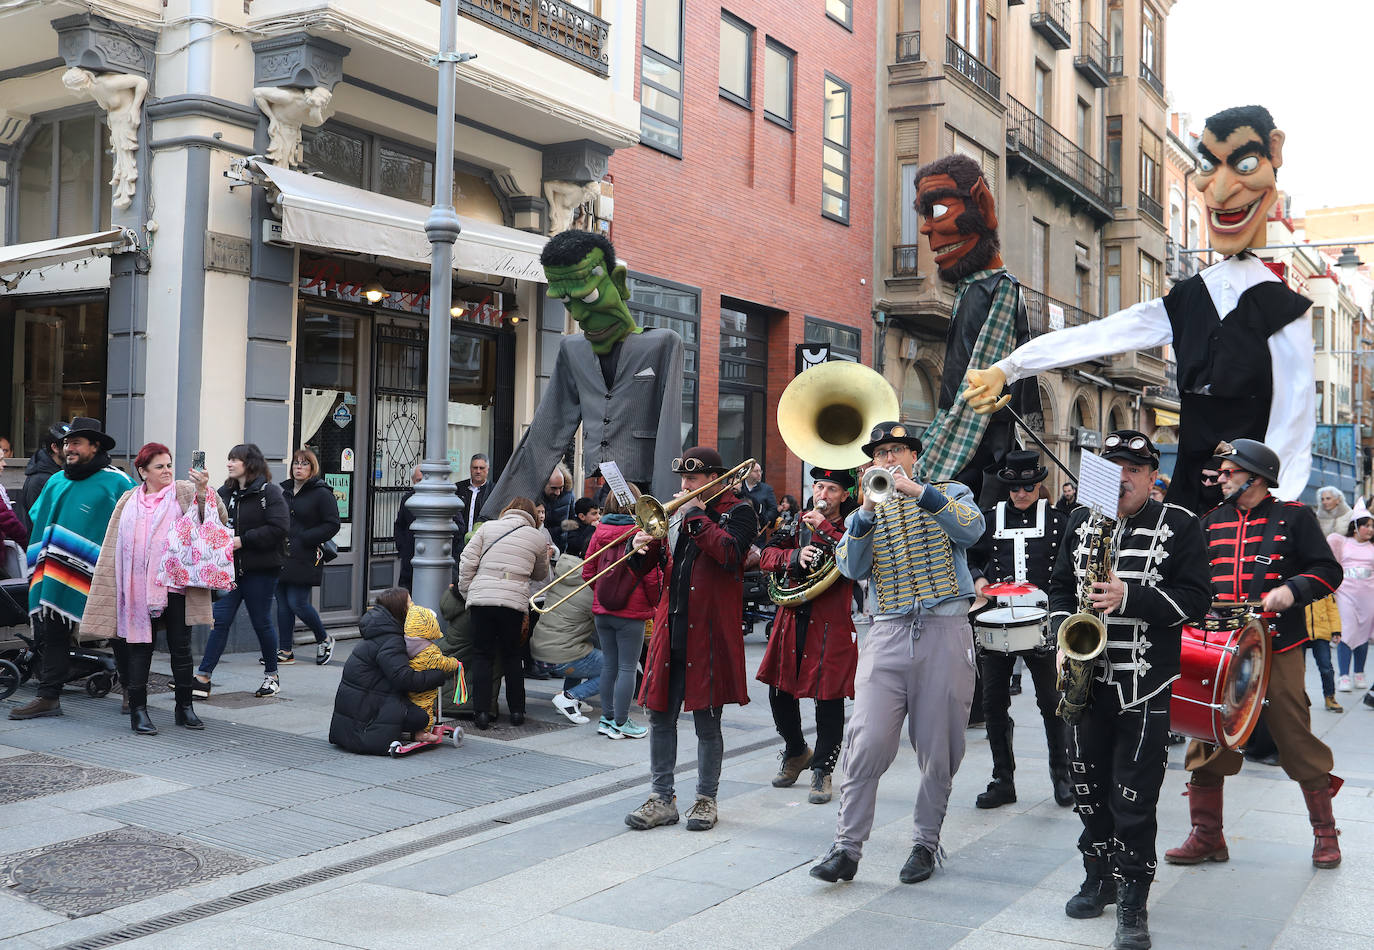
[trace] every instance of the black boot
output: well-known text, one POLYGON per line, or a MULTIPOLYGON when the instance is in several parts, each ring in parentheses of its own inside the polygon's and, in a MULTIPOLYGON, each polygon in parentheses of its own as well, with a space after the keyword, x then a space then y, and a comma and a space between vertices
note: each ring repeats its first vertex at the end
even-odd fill
POLYGON ((1014 723, 1009 716, 1001 728, 988 722, 988 738, 993 760, 993 778, 987 787, 986 791, 978 795, 975 803, 978 808, 989 809, 1017 802, 1013 778, 1015 766, 1012 742, 1014 723))
POLYGON ((147 689, 130 687, 126 693, 129 699, 131 728, 134 733, 141 735, 155 735, 159 732, 150 719, 146 705, 147 689))
POLYGON ((1117 926, 1113 950, 1149 950, 1151 943, 1148 926, 1146 905, 1151 884, 1151 881, 1122 881, 1117 884, 1117 926))
POLYGON ((1110 870, 1105 859, 1093 855, 1083 854, 1083 862, 1085 873, 1085 879, 1077 894, 1070 898, 1065 907, 1066 916, 1077 919, 1087 919, 1101 916, 1105 907, 1116 901, 1116 883, 1111 877, 1110 870))
POLYGON ((201 730, 205 728, 204 722, 200 719, 194 709, 190 693, 191 687, 189 685, 176 687, 175 724, 193 730, 201 730))
POLYGON ((1064 721, 1056 715, 1043 718, 1048 749, 1048 759, 1055 803, 1062 807, 1072 806, 1074 802, 1072 782, 1070 778, 1066 730, 1064 721))

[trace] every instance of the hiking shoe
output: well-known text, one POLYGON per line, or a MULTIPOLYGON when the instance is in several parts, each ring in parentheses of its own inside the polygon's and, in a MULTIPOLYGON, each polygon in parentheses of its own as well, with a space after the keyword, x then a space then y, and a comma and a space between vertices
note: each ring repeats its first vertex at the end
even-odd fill
POLYGON ((619 732, 622 738, 641 739, 647 736, 648 732, 647 728, 634 722, 633 720, 627 718, 624 722, 614 724, 614 728, 619 732))
POLYGON ((1339 704, 1333 696, 1326 696, 1324 699, 1325 709, 1329 711, 1340 713, 1344 711, 1343 707, 1339 704))
POLYGON ((813 751, 808 745, 800 754, 789 757, 784 750, 778 754, 781 761, 778 773, 772 778, 771 785, 779 788, 793 786, 802 771, 810 767, 813 755, 813 751))
POLYGON ((714 827, 718 819, 717 805, 715 799, 697 794, 696 800, 692 807, 687 813, 686 829, 690 831, 702 831, 709 830, 714 827))
POLYGON ((317 647, 315 663, 320 666, 328 664, 332 658, 335 646, 335 639, 331 636, 326 636, 326 639, 317 643, 317 647))
POLYGON ((64 715, 59 699, 38 697, 27 704, 10 709, 9 720, 22 720, 38 718, 57 717, 64 715))
POLYGON ((259 698, 264 698, 277 695, 280 690, 279 676, 275 675, 266 675, 262 684, 255 692, 255 696, 259 698))
POLYGON ((626 816, 625 824, 634 830, 645 830, 659 826, 678 823, 679 819, 675 796, 666 800, 655 793, 651 793, 646 801, 637 809, 626 816))
POLYGON ((559 692, 552 697, 552 703, 565 717, 575 724, 585 724, 591 720, 580 713, 580 703, 568 696, 566 692, 559 692))
POLYGON ((210 696, 213 685, 210 680, 202 680, 197 677, 193 677, 191 693, 192 697, 198 699, 206 699, 210 696))
POLYGON ((832 776, 828 773, 824 773, 814 769, 810 789, 808 796, 808 802, 814 804, 824 804, 832 801, 832 776))
POLYGON ((617 740, 625 737, 617 728, 614 721, 604 716, 599 719, 597 733, 610 739, 617 740))

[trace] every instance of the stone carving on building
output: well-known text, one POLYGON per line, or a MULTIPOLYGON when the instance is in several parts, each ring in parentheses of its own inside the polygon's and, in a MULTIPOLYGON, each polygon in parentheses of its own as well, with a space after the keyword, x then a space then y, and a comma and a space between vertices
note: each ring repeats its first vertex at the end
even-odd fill
POLYGON ((143 76, 110 72, 98 74, 86 69, 73 67, 66 70, 62 78, 64 85, 76 95, 93 99, 106 114, 106 121, 110 130, 113 155, 112 202, 114 208, 125 211, 132 203, 138 177, 137 157, 139 145, 138 138, 143 104, 149 83, 143 76))
POLYGON ((583 182, 560 180, 545 180, 543 184, 545 196, 548 203, 550 236, 571 229, 594 230, 596 203, 601 194, 601 183, 597 181, 583 182))
POLYGON ((319 127, 332 115, 332 93, 322 86, 306 89, 266 86, 253 89, 255 101, 269 121, 267 156, 273 164, 286 168, 301 164, 303 157, 302 126, 319 127))

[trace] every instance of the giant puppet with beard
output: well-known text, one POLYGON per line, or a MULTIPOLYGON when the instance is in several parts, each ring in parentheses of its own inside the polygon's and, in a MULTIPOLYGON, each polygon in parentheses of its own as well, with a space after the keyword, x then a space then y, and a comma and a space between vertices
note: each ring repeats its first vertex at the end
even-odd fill
POLYGON ((1307 484, 1311 466, 1310 448, 1315 429, 1313 348, 1308 299, 1292 291, 1248 249, 1266 244, 1266 218, 1277 197, 1276 173, 1282 162, 1283 135, 1265 107, 1247 106, 1224 110, 1208 118, 1198 147, 1199 167, 1193 181, 1206 202, 1211 246, 1227 257, 1173 287, 1167 296, 1145 301, 1093 323, 1045 334, 998 361, 970 371, 965 399, 980 412, 992 411, 1004 384, 1030 374, 1109 355, 1173 344, 1181 403, 1178 457, 1166 500, 1200 513, 1220 502, 1220 489, 1203 483, 1202 475, 1219 442, 1245 438, 1264 442, 1278 453, 1281 463, 1277 497, 1296 501, 1307 484))
MULTIPOLYGON (((925 448, 918 463, 931 481, 956 480, 968 486, 984 508, 994 503, 1002 487, 994 476, 1008 451, 1016 448, 1012 414, 1002 411, 982 415, 957 397, 967 369, 1000 360, 1029 339, 1028 318, 1017 281, 1002 264, 994 198, 978 164, 965 155, 943 157, 916 170, 916 207, 921 217, 920 229, 934 254, 939 277, 954 288, 953 311, 948 329, 937 415, 923 438, 925 448)), ((1040 412, 1038 385, 1032 375, 1013 384, 1011 394, 997 403, 997 410, 1011 401, 1022 415, 1040 412)))
POLYGON ((561 337, 556 362, 533 419, 482 510, 481 518, 493 518, 515 497, 538 498, 579 424, 583 427, 585 471, 589 474, 604 461, 614 461, 627 479, 665 499, 677 492, 679 478, 672 471, 672 459, 681 454, 683 436, 681 425, 683 342, 674 330, 638 327, 629 311, 626 267, 617 263, 614 246, 601 235, 583 231, 564 231, 550 238, 541 255, 548 284, 547 297, 560 300, 583 332, 561 337))

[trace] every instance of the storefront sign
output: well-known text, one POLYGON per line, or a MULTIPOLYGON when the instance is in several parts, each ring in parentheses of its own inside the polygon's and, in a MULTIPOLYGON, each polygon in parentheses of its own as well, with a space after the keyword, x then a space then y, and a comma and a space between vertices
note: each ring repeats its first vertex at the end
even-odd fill
POLYGON ((352 422, 353 416, 351 411, 347 405, 341 403, 333 412, 332 418, 336 425, 341 429, 345 428, 352 422))
MULTIPOLYGON (((393 292, 391 296, 372 304, 362 293, 364 284, 353 280, 336 278, 323 271, 303 270, 299 283, 300 292, 305 295, 326 299, 362 304, 379 309, 424 316, 429 312, 429 294, 425 292, 393 292)), ((498 328, 505 323, 505 311, 489 303, 454 299, 454 306, 462 308, 462 313, 452 319, 498 328)))
POLYGON ((326 473, 324 477, 326 483, 332 491, 336 500, 341 518, 348 518, 350 514, 351 475, 345 474, 326 473))
POLYGON ((251 243, 248 239, 216 232, 208 232, 205 236, 205 269, 243 275, 250 274, 251 243))

